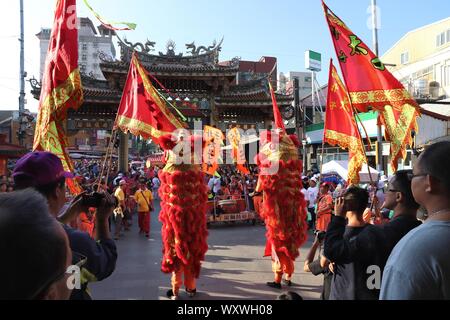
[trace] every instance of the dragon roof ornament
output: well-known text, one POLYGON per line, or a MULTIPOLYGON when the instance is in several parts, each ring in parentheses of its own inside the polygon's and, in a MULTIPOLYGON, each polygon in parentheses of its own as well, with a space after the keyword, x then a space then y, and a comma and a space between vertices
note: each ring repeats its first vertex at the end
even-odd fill
POLYGON ((176 54, 175 51, 176 46, 174 41, 169 40, 166 45, 166 53, 159 52, 156 54, 151 52, 156 50, 154 48, 156 43, 149 40, 145 43, 132 43, 125 39, 123 40, 118 37, 119 43, 118 43, 121 49, 121 58, 122 62, 129 62, 133 52, 137 52, 141 61, 145 64, 169 64, 178 63, 182 65, 214 65, 218 63, 219 53, 221 51, 224 38, 221 39, 220 42, 214 41, 212 45, 208 46, 196 46, 194 42, 186 44, 187 51, 190 55, 183 56, 183 53, 176 54))

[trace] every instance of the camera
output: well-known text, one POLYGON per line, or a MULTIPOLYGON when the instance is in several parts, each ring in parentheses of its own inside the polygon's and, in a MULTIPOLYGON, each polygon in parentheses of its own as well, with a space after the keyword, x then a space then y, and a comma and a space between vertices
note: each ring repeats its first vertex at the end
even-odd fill
POLYGON ((324 240, 326 233, 325 231, 317 231, 316 229, 315 234, 316 235, 318 240, 321 242, 324 240))
MULTIPOLYGON (((92 193, 84 195, 83 198, 83 205, 96 208, 100 207, 102 201, 105 197, 105 195, 101 193, 96 192, 92 192, 92 193)), ((118 205, 118 201, 116 197, 113 197, 114 203, 114 207, 117 207, 118 205)))

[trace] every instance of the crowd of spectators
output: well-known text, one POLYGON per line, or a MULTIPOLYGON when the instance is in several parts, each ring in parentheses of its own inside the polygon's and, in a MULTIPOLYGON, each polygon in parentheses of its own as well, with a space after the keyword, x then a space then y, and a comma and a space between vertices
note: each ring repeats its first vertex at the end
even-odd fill
MULTIPOLYGON (((304 271, 324 275, 323 299, 345 300, 402 299, 450 299, 450 261, 447 256, 450 243, 450 172, 446 166, 450 159, 450 142, 441 142, 430 146, 420 155, 414 169, 399 171, 385 183, 366 188, 321 182, 316 176, 304 176, 304 192, 310 216, 316 215, 311 225, 317 237, 305 261, 304 271), (391 213, 384 219, 383 211, 391 213), (421 211, 427 215, 417 215, 421 211)), ((0 273, 8 275, 0 290, 0 299, 90 299, 88 284, 109 277, 116 268, 117 250, 111 231, 111 218, 118 206, 116 198, 112 194, 121 186, 132 204, 136 202, 134 211, 148 213, 154 206, 146 200, 152 198, 150 190, 155 191, 159 168, 132 167, 129 174, 120 173, 113 166, 106 176, 102 175, 98 162, 76 164, 78 178, 65 171, 58 157, 46 152, 35 152, 26 155, 17 162, 13 172, 0 178, 3 183, 13 184, 15 191, 0 193, 0 252, 6 263, 0 265, 0 273), (100 196, 85 192, 66 202, 66 178, 76 178, 88 191, 96 191, 100 196), (70 226, 77 218, 93 209, 94 233, 84 232, 70 226), (68 266, 81 268, 81 287, 72 289, 67 286, 68 266), (139 192, 147 197, 136 200, 139 192), (27 272, 29 265, 33 265, 33 273, 27 272)), ((251 166, 249 175, 243 175, 230 166, 223 166, 218 171, 219 176, 206 177, 211 196, 238 197, 257 197, 256 189, 258 170, 251 166)), ((146 232, 144 224, 145 215, 140 215, 140 231, 146 232)), ((127 202, 123 202, 124 209, 129 208, 127 202)), ((295 299, 289 295, 282 299, 295 299)))

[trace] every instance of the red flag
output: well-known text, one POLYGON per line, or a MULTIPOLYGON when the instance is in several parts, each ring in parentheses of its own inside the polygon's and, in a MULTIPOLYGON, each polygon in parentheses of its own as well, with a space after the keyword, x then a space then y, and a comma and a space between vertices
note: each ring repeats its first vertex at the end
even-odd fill
POLYGON ((273 88, 269 80, 269 87, 271 95, 273 105, 273 109, 275 124, 276 128, 282 129, 283 132, 285 132, 285 128, 280 111, 278 106, 273 88))
POLYGON ((338 74, 331 60, 330 65, 328 89, 326 115, 324 130, 324 141, 332 145, 338 145, 343 148, 349 150, 348 181, 351 185, 359 183, 359 173, 364 162, 366 162, 361 136, 355 119, 354 114, 347 91, 338 74))
POLYGON ((380 111, 380 120, 385 126, 385 135, 387 140, 391 142, 391 166, 396 172, 398 160, 406 157, 406 146, 412 143, 411 133, 413 129, 417 131, 416 119, 419 114, 417 103, 399 81, 391 74, 380 60, 359 37, 354 34, 323 2, 323 6, 337 55, 352 104, 358 111, 365 112, 370 107, 380 111))
MULTIPOLYGON (((66 138, 62 124, 66 118, 68 108, 76 109, 83 103, 83 95, 80 75, 78 67, 78 38, 76 8, 76 0, 59 0, 56 5, 55 17, 49 44, 42 84, 39 106, 39 110, 36 125, 33 150, 49 151, 57 155, 61 160, 65 170, 73 172, 73 165, 66 150, 66 138)), ((70 188, 73 193, 80 191, 79 188, 70 188)), ((76 183, 69 182, 68 186, 76 186, 76 183)))
POLYGON ((382 110, 385 105, 388 104, 394 107, 401 107, 407 103, 417 106, 415 101, 399 81, 391 74, 380 60, 361 39, 357 36, 323 3, 324 9, 336 52, 347 88, 354 107, 361 112, 366 112, 369 106, 378 110, 382 110))
POLYGON ((118 113, 115 125, 115 128, 119 128, 125 132, 130 132, 134 135, 141 136, 145 139, 152 138, 155 142, 159 143, 159 138, 164 135, 173 132, 174 130, 184 128, 183 124, 172 114, 152 84, 147 75, 145 70, 140 63, 136 54, 133 54, 127 79, 125 84, 122 98, 118 109, 118 113))

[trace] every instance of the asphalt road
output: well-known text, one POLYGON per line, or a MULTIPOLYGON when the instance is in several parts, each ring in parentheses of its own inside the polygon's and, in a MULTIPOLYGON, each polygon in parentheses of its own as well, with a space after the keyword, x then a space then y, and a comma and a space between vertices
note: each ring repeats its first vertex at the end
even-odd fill
MULTIPOLYGON (((284 291, 295 291, 305 299, 319 299, 323 277, 303 272, 303 262, 314 238, 310 232, 308 241, 301 249, 300 257, 296 261, 292 287, 284 287, 280 290, 267 287, 265 282, 273 280, 270 258, 263 258, 265 243, 265 227, 260 225, 253 225, 245 223, 217 224, 210 227, 208 241, 209 247, 200 277, 197 282, 197 296, 191 299, 206 300, 222 299, 227 300, 273 300, 284 291)), ((166 299, 166 293, 170 288, 170 275, 160 272, 161 250, 161 224, 158 220, 159 206, 156 202, 156 209, 152 214, 150 240, 138 234, 137 216, 133 216, 133 225, 130 231, 126 232, 124 237, 117 241, 119 255, 115 272, 108 278, 100 282, 88 285, 94 300, 155 300, 166 299)), ((190 299, 182 290, 181 299, 190 299)))

